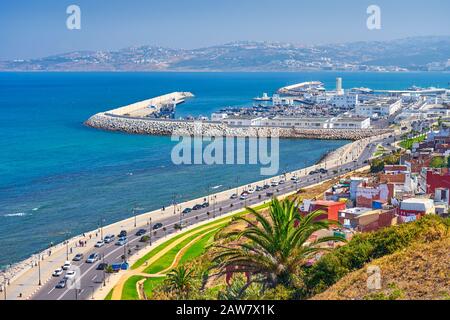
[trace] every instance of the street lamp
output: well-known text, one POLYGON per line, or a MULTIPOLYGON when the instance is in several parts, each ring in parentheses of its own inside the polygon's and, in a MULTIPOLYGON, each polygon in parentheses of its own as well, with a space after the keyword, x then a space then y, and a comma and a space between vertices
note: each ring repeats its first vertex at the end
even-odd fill
POLYGON ((103 240, 103 224, 105 221, 105 219, 103 218, 101 219, 100 220, 100 226, 101 240, 103 240))
POLYGON ((39 254, 38 259, 38 272, 39 280, 38 285, 40 286, 42 285, 41 278, 41 257, 39 254))
POLYGON ((66 259, 68 262, 69 258, 69 238, 70 232, 68 231, 66 231, 66 259))
POLYGON ((150 225, 149 226, 149 237, 150 247, 152 244, 152 219, 150 216, 149 221, 150 225))

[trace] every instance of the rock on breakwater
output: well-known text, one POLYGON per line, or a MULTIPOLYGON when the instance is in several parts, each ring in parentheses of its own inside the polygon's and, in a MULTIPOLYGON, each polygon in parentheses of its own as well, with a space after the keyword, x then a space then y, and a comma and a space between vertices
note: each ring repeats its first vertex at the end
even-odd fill
POLYGON ((229 137, 269 137, 290 138, 313 139, 340 140, 358 140, 394 131, 386 129, 360 129, 356 130, 338 129, 301 129, 282 127, 230 126, 224 123, 205 121, 168 120, 137 118, 123 116, 119 116, 106 113, 98 113, 86 121, 85 125, 94 128, 112 131, 118 131, 133 134, 140 134, 166 136, 176 135, 181 136, 229 137))

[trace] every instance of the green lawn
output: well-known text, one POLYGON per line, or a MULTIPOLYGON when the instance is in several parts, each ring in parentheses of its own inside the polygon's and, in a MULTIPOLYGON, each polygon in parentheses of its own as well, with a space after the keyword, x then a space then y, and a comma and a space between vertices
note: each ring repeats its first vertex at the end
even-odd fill
POLYGON ((137 291, 136 288, 136 283, 145 278, 142 276, 131 276, 125 283, 122 291, 121 300, 139 300, 139 296, 137 291))
MULTIPOLYGON (((171 239, 159 245, 141 258, 136 261, 130 269, 135 269, 143 265, 144 263, 166 247, 178 239, 186 234, 186 232, 183 232, 171 239)), ((246 209, 242 211, 237 213, 231 216, 220 219, 215 220, 203 225, 197 227, 193 229, 188 231, 190 233, 198 231, 200 229, 216 223, 223 222, 231 220, 231 218, 248 212, 246 209)), ((270 202, 253 208, 256 210, 259 210, 268 207, 270 202)), ((162 230, 158 231, 162 233, 162 230)))
POLYGON ((448 163, 448 160, 444 157, 438 156, 433 158, 430 164, 430 167, 435 168, 443 168, 447 167, 448 163))
POLYGON ((213 239, 217 231, 212 231, 188 248, 181 258, 179 263, 180 265, 186 262, 199 256, 204 252, 207 245, 212 242, 213 239))
POLYGON ((164 281, 165 277, 160 277, 156 278, 148 278, 144 283, 144 290, 148 300, 152 298, 152 294, 153 288, 164 281))
POLYGON ((193 240, 202 234, 207 233, 213 230, 217 231, 221 227, 226 226, 226 222, 217 227, 212 227, 206 230, 194 233, 171 249, 166 253, 159 259, 153 263, 144 270, 145 273, 154 274, 162 271, 170 266, 174 260, 179 251, 193 240))
POLYGON ((107 295, 104 300, 111 300, 112 298, 113 289, 111 289, 109 293, 107 295))
POLYGON ((411 150, 414 143, 418 143, 422 142, 426 139, 426 135, 425 134, 411 139, 402 140, 404 141, 400 142, 400 146, 405 149, 411 150))

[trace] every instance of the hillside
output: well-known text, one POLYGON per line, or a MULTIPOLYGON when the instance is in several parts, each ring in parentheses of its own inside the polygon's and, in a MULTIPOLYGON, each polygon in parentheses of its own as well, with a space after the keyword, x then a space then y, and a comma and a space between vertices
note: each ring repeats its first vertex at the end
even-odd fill
POLYGON ((403 250, 373 261, 360 270, 351 273, 344 277, 334 285, 324 292, 313 297, 312 300, 357 300, 368 299, 383 300, 387 299, 392 300, 402 299, 407 300, 423 300, 450 299, 450 236, 444 239, 425 244, 415 244, 403 250), (367 266, 380 266, 382 278, 382 289, 377 291, 369 291, 367 288, 367 266))
POLYGON ((373 41, 323 45, 297 45, 289 43, 278 43, 243 41, 196 49, 173 49, 147 45, 130 47, 115 51, 78 51, 28 60, 17 59, 12 61, 0 61, 0 71, 7 71, 297 71, 318 70, 361 71, 436 70, 450 70, 450 37, 417 37, 390 41, 373 41))

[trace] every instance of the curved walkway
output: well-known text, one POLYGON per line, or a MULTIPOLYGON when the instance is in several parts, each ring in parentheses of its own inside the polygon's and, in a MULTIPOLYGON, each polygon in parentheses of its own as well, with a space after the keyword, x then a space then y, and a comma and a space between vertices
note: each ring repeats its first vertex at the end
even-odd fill
MULTIPOLYGON (((184 235, 164 248, 153 256, 144 264, 133 270, 131 269, 124 273, 114 288, 113 291, 111 300, 121 300, 125 282, 132 276, 142 276, 146 278, 155 278, 164 277, 165 273, 175 268, 185 252, 195 243, 212 232, 219 229, 217 228, 225 222, 223 221, 218 221, 217 223, 209 224, 200 229, 195 230, 195 232, 188 232, 184 235), (176 246, 192 236, 192 233, 201 233, 178 251, 170 266, 165 269, 154 274, 145 273, 144 270, 146 269, 176 246), (216 226, 216 229, 212 230, 210 229, 216 226), (203 234, 202 231, 208 231, 203 234)), ((139 288, 139 280, 135 288, 139 288)), ((137 290, 138 293, 141 298, 140 290, 137 290)))

